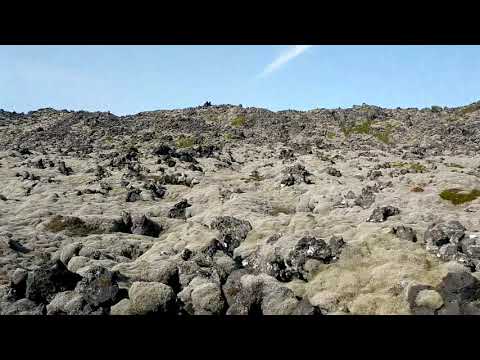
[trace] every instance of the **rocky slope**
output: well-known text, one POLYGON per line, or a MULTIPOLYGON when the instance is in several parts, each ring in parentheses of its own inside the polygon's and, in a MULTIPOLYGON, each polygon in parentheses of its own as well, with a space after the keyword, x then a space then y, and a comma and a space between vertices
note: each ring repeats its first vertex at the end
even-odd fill
POLYGON ((347 109, 274 112, 264 109, 228 105, 150 112, 121 117, 112 114, 43 109, 24 114, 0 111, 0 314, 178 314, 243 315, 402 314, 480 314, 480 177, 480 102, 459 108, 387 109, 365 105, 347 109))

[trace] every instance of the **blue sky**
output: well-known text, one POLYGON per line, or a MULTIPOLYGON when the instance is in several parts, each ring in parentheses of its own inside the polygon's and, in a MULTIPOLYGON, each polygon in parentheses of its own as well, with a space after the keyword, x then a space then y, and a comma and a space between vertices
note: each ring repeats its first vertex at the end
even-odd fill
POLYGON ((25 112, 45 107, 74 110, 110 111, 118 115, 131 114, 143 111, 197 106, 208 100, 215 104, 238 104, 268 108, 272 110, 350 107, 364 103, 386 107, 428 107, 432 105, 459 106, 480 100, 480 46, 331 46, 321 45, 308 47, 269 45, 238 46, 0 46, 0 108, 9 111, 25 112))

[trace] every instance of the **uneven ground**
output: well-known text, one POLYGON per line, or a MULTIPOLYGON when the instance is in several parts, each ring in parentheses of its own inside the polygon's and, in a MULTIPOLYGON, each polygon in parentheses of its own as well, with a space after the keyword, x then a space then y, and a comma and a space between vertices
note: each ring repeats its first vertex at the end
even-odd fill
POLYGON ((477 213, 480 209, 480 105, 474 104, 462 108, 386 109, 365 105, 349 109, 276 112, 228 105, 143 113, 120 118, 108 113, 69 112, 44 109, 22 115, 0 111, 0 313, 5 314, 435 314, 479 314, 480 286, 480 220, 477 213))

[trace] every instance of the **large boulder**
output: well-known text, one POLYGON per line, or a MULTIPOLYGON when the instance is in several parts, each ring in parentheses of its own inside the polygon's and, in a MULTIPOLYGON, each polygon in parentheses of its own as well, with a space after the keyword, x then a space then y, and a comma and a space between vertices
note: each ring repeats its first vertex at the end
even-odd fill
POLYGON ((294 313, 297 308, 299 303, 293 291, 284 286, 274 278, 265 274, 255 275, 247 274, 240 277, 240 289, 237 293, 232 303, 227 311, 227 315, 290 315, 294 313))
POLYGON ((429 226, 425 232, 424 237, 424 241, 428 244, 430 244, 438 247, 449 243, 456 244, 462 240, 465 234, 465 228, 460 222, 456 221, 447 221, 449 222, 434 223, 429 226))
POLYGON ((336 260, 340 254, 345 243, 341 237, 333 236, 328 243, 322 239, 309 236, 298 237, 293 235, 288 235, 280 238, 273 242, 268 242, 256 248, 257 250, 245 258, 242 262, 243 265, 255 273, 265 273, 283 282, 287 282, 295 278, 303 280, 307 280, 311 278, 319 265, 329 263, 336 260))
POLYGON ((219 240, 222 246, 224 251, 229 255, 233 255, 233 251, 244 241, 248 234, 248 232, 252 230, 252 226, 248 221, 242 220, 229 216, 216 217, 211 224, 211 228, 218 230, 220 233, 221 237, 219 240))
POLYGON ((187 208, 193 206, 185 199, 181 201, 174 205, 174 207, 169 210, 168 215, 169 218, 176 218, 185 219, 186 217, 186 210, 187 208))
POLYGON ((105 268, 98 266, 92 266, 83 273, 83 278, 77 285, 75 289, 76 292, 83 296, 86 301, 93 306, 97 307, 102 306, 110 306, 115 300, 119 290, 118 286, 114 278, 114 274, 105 268))
POLYGON ((178 298, 182 301, 184 311, 192 315, 222 315, 225 308, 225 300, 222 294, 222 291, 220 283, 204 276, 197 276, 178 294, 178 298))
POLYGON ((25 296, 34 302, 48 304, 56 293, 74 289, 77 283, 81 280, 81 276, 75 273, 69 271, 61 261, 56 261, 54 262, 49 262, 30 272, 29 273, 26 282, 26 289, 25 296))
POLYGON ((134 282, 129 290, 129 296, 131 303, 131 312, 138 315, 151 314, 174 314, 176 309, 176 297, 174 291, 170 286, 156 282, 134 282))
POLYGON ((67 291, 56 294, 50 303, 46 307, 47 311, 47 315, 100 315, 105 314, 104 309, 97 307, 93 306, 86 301, 84 297, 80 294, 74 291, 67 291))
POLYGON ((27 298, 24 298, 8 304, 4 307, 2 307, 0 315, 41 315, 45 314, 45 304, 39 304, 27 298))

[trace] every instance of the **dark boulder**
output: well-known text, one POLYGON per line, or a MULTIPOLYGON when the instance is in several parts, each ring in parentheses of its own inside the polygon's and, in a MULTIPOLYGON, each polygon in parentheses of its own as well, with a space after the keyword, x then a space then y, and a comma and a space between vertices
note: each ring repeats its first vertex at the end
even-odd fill
POLYGON ((77 284, 75 290, 78 293, 92 306, 110 306, 116 298, 119 288, 114 278, 114 274, 108 270, 100 266, 95 266, 90 268, 82 274, 83 278, 77 284))
POLYGON ((185 219, 186 217, 186 213, 185 211, 187 208, 193 206, 185 199, 174 205, 174 207, 169 210, 168 215, 169 218, 178 218, 185 219))
POLYGON ((211 222, 211 227, 219 231, 221 236, 219 240, 224 250, 228 255, 232 255, 235 248, 237 247, 244 241, 248 234, 248 232, 252 230, 252 226, 248 221, 242 220, 229 216, 216 217, 212 223, 211 222))
POLYGON ((135 202, 141 200, 141 195, 140 195, 142 191, 139 189, 133 189, 127 192, 126 202, 135 202))
POLYGON ((448 243, 452 243, 456 244, 464 238, 466 228, 460 222, 456 221, 448 221, 450 222, 438 223, 434 223, 429 226, 425 232, 424 237, 424 241, 428 243, 436 246, 440 246, 444 245, 448 243))
POLYGON ((27 298, 35 302, 47 304, 53 297, 56 293, 74 289, 77 283, 81 280, 81 276, 68 270, 64 264, 59 260, 54 262, 49 262, 34 270, 29 273, 26 282, 26 290, 25 294, 27 298))

